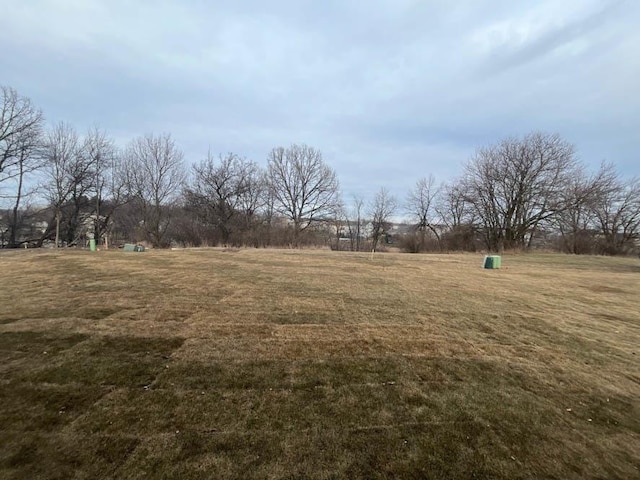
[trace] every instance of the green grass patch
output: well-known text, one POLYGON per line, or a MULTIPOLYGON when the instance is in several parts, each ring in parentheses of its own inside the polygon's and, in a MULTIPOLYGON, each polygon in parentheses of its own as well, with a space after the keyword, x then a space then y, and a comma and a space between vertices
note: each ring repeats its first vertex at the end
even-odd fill
POLYGON ((121 336, 109 336, 91 339, 65 355, 49 356, 53 361, 22 376, 21 381, 62 384, 67 383, 78 383, 88 385, 105 385, 139 387, 150 385, 163 368, 167 367, 171 353, 182 344, 183 340, 179 338, 152 338, 121 336))

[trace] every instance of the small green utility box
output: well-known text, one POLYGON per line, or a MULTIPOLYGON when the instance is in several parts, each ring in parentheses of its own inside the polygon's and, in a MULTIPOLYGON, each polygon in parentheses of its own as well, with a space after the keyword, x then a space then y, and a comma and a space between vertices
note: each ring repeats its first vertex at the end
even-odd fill
POLYGON ((124 244, 123 251, 128 252, 144 252, 146 248, 142 245, 132 244, 124 244))
POLYGON ((501 256, 495 255, 490 255, 492 256, 487 256, 485 257, 484 266, 485 269, 500 269, 501 267, 501 256))

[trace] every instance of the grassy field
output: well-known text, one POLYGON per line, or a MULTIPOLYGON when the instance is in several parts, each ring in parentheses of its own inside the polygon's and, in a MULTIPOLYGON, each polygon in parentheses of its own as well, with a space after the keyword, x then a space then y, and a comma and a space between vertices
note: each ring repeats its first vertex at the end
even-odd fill
POLYGON ((483 270, 481 255, 355 254, 323 251, 223 250, 147 251, 146 253, 25 251, 0 253, 0 478, 31 479, 163 478, 198 479, 557 478, 640 478, 640 262, 636 259, 543 255, 503 256, 503 270, 483 270))

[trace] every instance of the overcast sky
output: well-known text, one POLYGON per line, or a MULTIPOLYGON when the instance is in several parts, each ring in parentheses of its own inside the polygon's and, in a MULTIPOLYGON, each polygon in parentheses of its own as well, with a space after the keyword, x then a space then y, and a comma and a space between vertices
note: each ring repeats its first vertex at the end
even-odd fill
POLYGON ((550 0, 324 0, 219 1, 191 0, 0 0, 0 84, 13 87, 42 108, 49 122, 68 121, 81 131, 97 123, 121 143, 144 133, 170 132, 190 163, 202 159, 208 152, 234 152, 265 165, 267 152, 275 146, 304 142, 321 150, 327 163, 337 170, 346 199, 355 193, 369 196, 382 185, 401 198, 417 178, 433 173, 440 182, 455 177, 476 147, 535 130, 556 132, 575 145, 581 160, 596 167, 603 159, 615 163, 626 176, 640 173, 640 1, 550 0))

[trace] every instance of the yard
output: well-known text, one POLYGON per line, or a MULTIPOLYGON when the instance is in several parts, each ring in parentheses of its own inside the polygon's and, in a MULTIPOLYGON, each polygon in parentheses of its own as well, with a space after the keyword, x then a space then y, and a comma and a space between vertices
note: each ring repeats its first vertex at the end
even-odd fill
POLYGON ((636 259, 542 254, 504 256, 501 270, 482 270, 482 255, 361 254, 306 250, 237 250, 205 249, 135 253, 37 250, 0 252, 0 478, 31 479, 163 478, 198 479, 557 478, 640 478, 640 262, 636 259))

